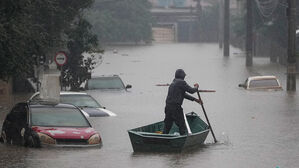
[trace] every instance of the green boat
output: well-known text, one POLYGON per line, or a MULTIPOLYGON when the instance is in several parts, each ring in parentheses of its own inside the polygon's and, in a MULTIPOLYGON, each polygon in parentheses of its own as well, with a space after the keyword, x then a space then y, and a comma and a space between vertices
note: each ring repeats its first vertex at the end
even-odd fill
POLYGON ((208 125, 202 120, 200 118, 196 113, 193 112, 186 114, 186 117, 190 127, 192 133, 188 135, 180 135, 178 127, 174 123, 171 129, 169 134, 162 134, 164 126, 164 122, 162 121, 148 125, 129 130, 128 132, 134 152, 180 152, 184 150, 200 146, 205 140, 210 130, 208 125))

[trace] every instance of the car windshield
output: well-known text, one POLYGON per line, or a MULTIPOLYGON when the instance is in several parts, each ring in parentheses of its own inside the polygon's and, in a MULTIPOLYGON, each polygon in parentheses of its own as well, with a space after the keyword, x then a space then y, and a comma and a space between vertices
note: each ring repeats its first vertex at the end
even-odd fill
POLYGON ((120 78, 116 77, 102 77, 100 78, 95 78, 88 80, 87 86, 86 89, 125 89, 124 85, 120 78))
POLYGON ((273 87, 279 87, 279 84, 276 79, 263 79, 261 80, 254 80, 250 81, 249 88, 258 88, 273 87))
POLYGON ((101 105, 89 95, 80 95, 76 94, 78 95, 60 95, 60 101, 61 103, 72 104, 79 107, 86 107, 97 108, 101 108, 101 105))
POLYGON ((90 127, 89 123, 83 115, 78 109, 74 108, 70 108, 52 107, 51 108, 47 107, 34 107, 36 108, 31 108, 31 125, 34 126, 43 126, 68 127, 90 127))

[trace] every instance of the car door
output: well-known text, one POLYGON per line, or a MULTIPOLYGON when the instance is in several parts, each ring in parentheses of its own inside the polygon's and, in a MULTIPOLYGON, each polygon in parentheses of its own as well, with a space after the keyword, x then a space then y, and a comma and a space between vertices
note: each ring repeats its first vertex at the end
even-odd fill
POLYGON ((27 123, 28 109, 26 103, 20 103, 16 105, 7 116, 3 124, 2 133, 2 137, 5 142, 12 144, 23 145, 24 143, 24 135, 27 123))

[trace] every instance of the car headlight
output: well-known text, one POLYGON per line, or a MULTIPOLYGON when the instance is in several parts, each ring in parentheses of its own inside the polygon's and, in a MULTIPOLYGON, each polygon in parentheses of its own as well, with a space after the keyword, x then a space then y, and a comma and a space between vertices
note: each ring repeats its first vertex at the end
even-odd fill
POLYGON ((41 133, 37 133, 41 142, 41 143, 46 144, 56 144, 55 138, 54 140, 52 137, 51 137, 45 134, 41 133))
POLYGON ((88 144, 92 145, 95 144, 100 144, 101 142, 101 138, 99 134, 95 134, 91 136, 88 141, 88 144))

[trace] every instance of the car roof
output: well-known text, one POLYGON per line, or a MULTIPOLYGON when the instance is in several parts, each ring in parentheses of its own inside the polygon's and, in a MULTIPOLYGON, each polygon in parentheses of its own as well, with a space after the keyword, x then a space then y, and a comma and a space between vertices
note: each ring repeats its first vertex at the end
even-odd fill
POLYGON ((256 80, 269 79, 277 79, 277 77, 275 76, 252 76, 247 78, 249 79, 247 80, 256 80))
MULTIPOLYGON (((87 93, 83 92, 68 91, 62 91, 61 90, 60 95, 89 95, 87 93)), ((32 95, 34 96, 38 94, 40 94, 40 92, 37 92, 32 95)))
POLYGON ((39 101, 31 101, 28 103, 30 107, 34 107, 32 108, 38 107, 36 108, 41 107, 53 107, 68 108, 75 108, 73 109, 77 108, 77 107, 71 104, 59 103, 51 101, 41 100, 37 100, 39 101))
POLYGON ((61 90, 60 95, 86 95, 88 94, 84 92, 80 92, 68 91, 62 91, 61 90))

